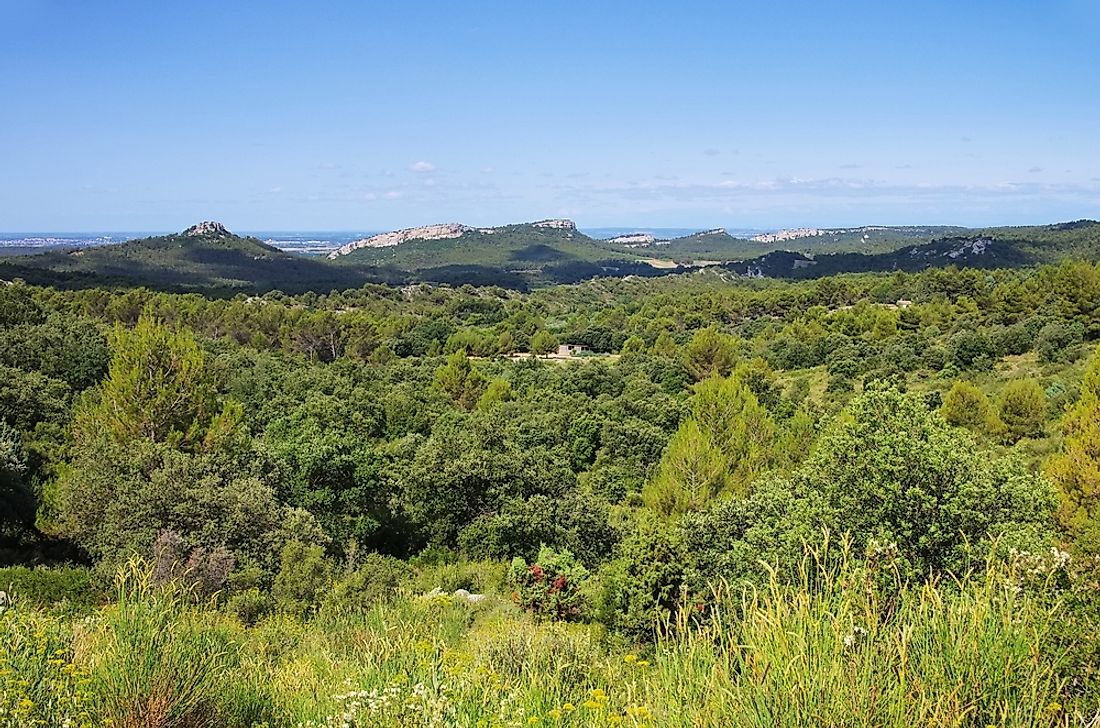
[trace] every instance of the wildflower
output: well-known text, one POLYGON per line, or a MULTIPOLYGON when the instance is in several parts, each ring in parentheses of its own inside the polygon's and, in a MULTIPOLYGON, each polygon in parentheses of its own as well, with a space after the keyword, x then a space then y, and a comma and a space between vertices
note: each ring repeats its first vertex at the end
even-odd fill
POLYGON ((555 708, 548 711, 548 717, 552 718, 556 720, 561 718, 563 714, 563 710, 555 708))
POLYGON ((575 705, 570 702, 566 702, 561 708, 566 712, 571 712, 575 710, 575 705))
POLYGON ((624 662, 629 664, 637 662, 638 658, 636 654, 627 654, 624 658, 624 662))
POLYGON ((599 708, 601 704, 593 700, 589 699, 582 704, 584 708, 591 710, 595 710, 599 708))
POLYGON ((646 660, 640 660, 635 664, 640 668, 644 668, 648 666, 649 662, 646 660))
POLYGON ((527 724, 530 725, 535 725, 539 723, 539 718, 536 716, 532 716, 528 718, 527 724))

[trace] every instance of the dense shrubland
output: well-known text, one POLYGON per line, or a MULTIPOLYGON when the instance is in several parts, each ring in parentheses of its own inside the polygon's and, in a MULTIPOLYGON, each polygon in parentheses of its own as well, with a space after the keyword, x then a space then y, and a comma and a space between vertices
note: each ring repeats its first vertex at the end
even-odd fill
POLYGON ((133 290, 62 291, 18 285, 0 287, 0 556, 0 589, 11 590, 15 604, 0 614, 0 725, 225 725, 758 725, 860 722, 872 724, 1075 725, 1097 716, 1100 549, 1100 267, 1068 263, 1040 269, 848 276, 803 283, 725 281, 711 273, 646 281, 597 281, 521 295, 497 289, 387 288, 225 300, 133 290), (513 354, 550 351, 557 342, 583 344, 594 353, 562 361, 513 354), (487 596, 476 604, 451 595, 459 588, 487 596))

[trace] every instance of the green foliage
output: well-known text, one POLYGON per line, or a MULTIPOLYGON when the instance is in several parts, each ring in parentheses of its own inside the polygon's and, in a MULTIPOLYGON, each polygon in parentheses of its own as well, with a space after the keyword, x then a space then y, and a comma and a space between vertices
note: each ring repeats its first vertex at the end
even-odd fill
POLYGON ((436 371, 435 378, 435 386, 447 395, 459 406, 464 409, 469 410, 474 408, 485 390, 486 382, 485 377, 473 366, 468 357, 465 349, 459 349, 448 357, 447 364, 436 371))
POLYGON ((692 414, 680 427, 667 446, 656 476, 643 492, 647 505, 664 516, 676 515, 700 508, 720 493, 744 494, 750 481, 773 461, 772 450, 775 438, 775 425, 773 419, 739 375, 723 378, 713 377, 698 384, 692 402, 692 414))
POLYGON ((68 611, 84 612, 100 602, 104 596, 99 584, 92 571, 83 567, 54 567, 50 568, 9 567, 0 569, 0 590, 6 591, 19 607, 47 607, 68 611))
POLYGON ((497 405, 514 399, 514 393, 510 383, 504 379, 498 378, 492 380, 485 389, 477 403, 477 408, 483 411, 490 410, 497 405))
POLYGON ((559 343, 557 337, 544 330, 540 330, 530 339, 530 352, 537 356, 544 356, 556 350, 559 343))
POLYGON ((821 438, 814 452, 791 479, 796 491, 821 496, 835 515, 833 531, 850 533, 857 550, 864 550, 873 542, 896 545, 917 576, 942 570, 963 571, 972 563, 969 548, 988 538, 1002 538, 1041 550, 1053 512, 1054 494, 1049 483, 1028 471, 1016 458, 991 458, 978 450, 968 432, 950 427, 941 417, 928 411, 920 397, 886 389, 870 390, 852 401, 845 417, 821 438))
POLYGON ((517 557, 535 561, 541 546, 573 552, 584 564, 594 565, 607 558, 618 539, 618 533, 610 523, 609 509, 605 502, 582 492, 572 492, 562 497, 534 496, 528 499, 512 499, 504 502, 496 513, 479 517, 459 532, 458 543, 463 553, 472 558, 505 559, 517 557))
POLYGON ((75 436, 78 441, 106 436, 118 443, 128 443, 141 438, 193 451, 214 446, 231 434, 241 415, 239 409, 230 403, 219 405, 215 379, 205 363, 205 356, 191 333, 186 330, 173 331, 150 317, 142 317, 132 331, 117 326, 112 336, 112 356, 107 377, 95 391, 94 396, 82 402, 75 415, 75 436))
POLYGON ((695 381, 701 381, 715 375, 722 377, 727 376, 736 364, 738 353, 738 344, 735 338, 719 332, 716 328, 699 328, 682 352, 683 366, 695 381))
POLYGON ((596 614, 599 620, 612 631, 634 640, 647 641, 670 626, 685 604, 687 553, 679 532, 666 523, 643 515, 619 545, 614 559, 600 569, 596 614))
POLYGON ((1026 437, 1037 437, 1042 435, 1047 411, 1046 395, 1039 383, 1032 379, 1017 379, 1009 383, 1002 391, 998 400, 997 414, 1007 442, 1012 443, 1026 437))
POLYGON ((390 601, 396 597, 399 588, 408 575, 409 569, 405 562, 395 558, 375 553, 369 553, 355 564, 355 569, 335 581, 330 590, 324 597, 324 604, 333 609, 343 610, 347 609, 365 611, 379 603, 390 601))
POLYGON ((176 531, 196 546, 227 545, 238 560, 273 568, 273 556, 297 526, 319 536, 314 519, 280 504, 270 486, 231 461, 205 454, 187 454, 165 444, 140 439, 126 446, 110 441, 98 440, 78 445, 71 465, 62 473, 57 504, 62 533, 112 568, 132 554, 149 555, 157 535, 164 530, 176 531))
POLYGON ((512 560, 510 576, 516 590, 515 601, 524 609, 539 617, 563 621, 575 620, 581 617, 585 604, 582 587, 589 572, 567 551, 557 551, 545 546, 539 550, 536 562, 529 564, 519 556, 512 560))
POLYGON ((33 371, 25 371, 0 364, 0 421, 20 430, 31 430, 40 422, 59 424, 67 421, 71 400, 71 391, 66 383, 33 371))
POLYGON ((332 584, 331 568, 325 557, 324 548, 318 545, 309 545, 296 540, 286 542, 280 555, 280 565, 272 587, 272 595, 279 609, 287 613, 300 615, 311 611, 317 607, 324 593, 332 584))
POLYGON ((763 585, 773 578, 784 584, 795 582, 804 563, 807 546, 816 546, 823 541, 825 531, 835 523, 833 511, 824 497, 814 491, 800 495, 785 480, 766 478, 755 484, 747 498, 721 499, 700 512, 689 514, 678 524, 688 565, 688 580, 697 599, 710 602, 710 585, 725 583, 735 586, 746 582, 763 585))
POLYGON ((106 341, 92 321, 53 312, 44 322, 32 324, 27 323, 0 329, 0 363, 26 371, 36 371, 52 379, 64 381, 74 390, 79 391, 95 384, 106 370, 109 356, 106 341))
POLYGON ((1045 471, 1058 486, 1061 499, 1059 519, 1064 528, 1075 537, 1083 551, 1100 554, 1100 346, 1093 354, 1082 387, 1080 399, 1066 414, 1062 422, 1064 437, 1062 449, 1047 461, 1045 471))
POLYGON ((951 389, 944 398, 940 411, 946 421, 955 426, 962 426, 975 428, 984 427, 988 423, 992 413, 987 399, 982 391, 972 383, 964 380, 956 380, 951 389))

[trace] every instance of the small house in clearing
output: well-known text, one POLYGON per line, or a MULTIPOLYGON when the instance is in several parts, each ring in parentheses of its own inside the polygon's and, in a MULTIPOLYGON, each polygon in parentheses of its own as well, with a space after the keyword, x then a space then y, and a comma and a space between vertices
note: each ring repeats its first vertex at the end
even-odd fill
POLYGON ((567 357, 590 352, 588 348, 579 344, 561 344, 558 348, 556 354, 559 357, 567 357))

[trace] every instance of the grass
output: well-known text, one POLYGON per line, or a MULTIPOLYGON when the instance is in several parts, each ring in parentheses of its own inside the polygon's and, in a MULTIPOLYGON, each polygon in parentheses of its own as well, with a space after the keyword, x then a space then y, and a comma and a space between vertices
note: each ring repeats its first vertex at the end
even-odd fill
POLYGON ((1060 601, 1022 587, 1024 575, 1010 564, 963 578, 904 587, 841 560, 829 568, 808 561, 801 584, 746 591, 727 587, 716 592, 716 607, 704 625, 685 619, 668 627, 656 644, 641 648, 620 645, 592 625, 535 622, 499 594, 472 606, 444 597, 425 599, 411 593, 359 614, 328 608, 309 621, 276 614, 248 628, 210 606, 194 605, 184 595, 151 591, 137 571, 124 576, 114 602, 89 619, 75 620, 36 609, 14 609, 0 616, 0 726, 100 725, 177 727, 216 726, 641 726, 1085 726, 1099 720, 1069 691, 1051 629, 1060 617, 1060 601))

